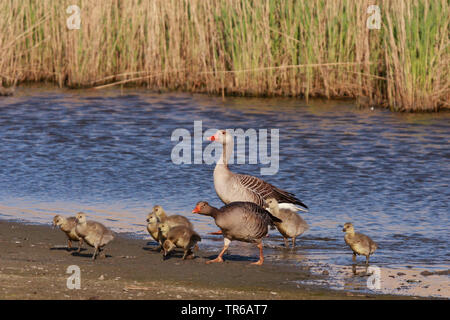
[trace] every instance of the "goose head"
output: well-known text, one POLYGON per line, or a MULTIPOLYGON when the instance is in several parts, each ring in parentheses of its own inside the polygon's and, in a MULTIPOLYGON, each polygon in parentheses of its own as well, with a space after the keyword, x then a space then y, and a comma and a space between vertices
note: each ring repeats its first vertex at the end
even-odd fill
POLYGON ((352 234, 354 233, 354 227, 352 223, 345 223, 342 231, 347 233, 352 234))
POLYGON ((163 251, 164 249, 163 258, 164 260, 166 256, 167 256, 169 252, 173 250, 175 246, 173 242, 169 240, 165 240, 163 244, 163 251))
POLYGON ((208 138, 209 141, 216 141, 223 144, 231 144, 233 141, 233 136, 231 132, 227 132, 226 130, 218 130, 214 135, 208 138))
POLYGON ((56 215, 53 219, 53 227, 60 226, 64 223, 66 219, 63 217, 59 215, 56 215))
POLYGON ((166 223, 160 223, 159 222, 158 227, 162 235, 166 238, 170 229, 170 226, 166 223))
POLYGON ((197 203, 195 208, 192 211, 192 213, 196 213, 198 214, 211 216, 213 212, 213 207, 212 207, 205 201, 201 201, 197 203))
POLYGON ((158 219, 156 215, 157 214, 151 213, 149 213, 146 220, 148 224, 154 224, 158 223, 158 219))
POLYGON ((160 216, 165 213, 163 207, 159 205, 156 205, 153 207, 152 214, 154 214, 158 217, 162 217, 160 216))
POLYGON ((264 208, 274 209, 277 208, 279 203, 278 202, 275 198, 269 198, 265 200, 264 208))
POLYGON ((77 223, 81 224, 86 223, 86 214, 82 212, 78 212, 80 213, 77 213, 76 218, 76 223, 79 224, 77 223))

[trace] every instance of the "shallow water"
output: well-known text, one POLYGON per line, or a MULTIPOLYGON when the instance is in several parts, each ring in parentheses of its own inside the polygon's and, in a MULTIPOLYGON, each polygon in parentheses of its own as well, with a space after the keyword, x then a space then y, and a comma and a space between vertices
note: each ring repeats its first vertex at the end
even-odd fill
MULTIPOLYGON (((176 165, 171 162, 171 152, 176 143, 171 141, 171 133, 177 128, 185 128, 192 132, 194 120, 203 120, 203 130, 214 128, 280 128, 280 168, 278 174, 264 177, 269 182, 296 194, 311 210, 301 216, 310 224, 310 230, 297 240, 298 248, 294 253, 281 248, 282 240, 275 230, 265 242, 267 258, 289 263, 351 266, 351 253, 343 241, 342 224, 351 220, 357 230, 371 236, 380 246, 371 260, 372 265, 394 268, 412 267, 434 269, 450 268, 449 244, 450 154, 450 114, 400 114, 382 110, 359 110, 351 102, 314 100, 308 103, 294 99, 221 98, 186 94, 154 94, 144 90, 72 91, 43 88, 21 88, 16 96, 0 98, 0 217, 47 224, 55 214, 73 215, 80 210, 120 232, 130 232, 139 237, 147 237, 144 219, 154 204, 161 204, 168 212, 186 215, 205 239, 200 244, 219 248, 222 244, 221 237, 205 235, 217 229, 211 218, 190 214, 197 201, 206 200, 217 206, 222 205, 214 190, 212 175, 214 166, 204 164, 176 165)), ((256 258, 257 250, 249 244, 233 243, 230 251, 236 259, 256 258)), ((259 176, 261 165, 233 165, 232 170, 259 176)), ((205 140, 203 147, 211 143, 205 140)))

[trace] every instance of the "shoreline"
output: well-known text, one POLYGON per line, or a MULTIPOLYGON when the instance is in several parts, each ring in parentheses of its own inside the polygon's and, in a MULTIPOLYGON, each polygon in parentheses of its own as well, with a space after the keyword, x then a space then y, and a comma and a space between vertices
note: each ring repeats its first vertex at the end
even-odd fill
POLYGON ((30 95, 24 90, 37 89, 45 89, 63 92, 82 92, 92 95, 110 94, 116 92, 120 92, 120 95, 125 95, 134 90, 144 92, 148 94, 181 94, 193 96, 203 96, 224 99, 244 98, 249 99, 279 99, 296 100, 306 104, 316 101, 326 101, 331 104, 333 101, 346 102, 350 102, 355 108, 365 110, 371 110, 376 109, 390 112, 394 114, 401 114, 424 115, 430 114, 439 115, 450 113, 450 108, 442 107, 437 109, 397 110, 381 105, 368 105, 360 104, 362 97, 336 96, 317 95, 309 97, 303 96, 275 95, 263 95, 241 94, 235 94, 229 93, 223 96, 220 92, 198 91, 191 91, 178 88, 150 88, 142 84, 131 84, 111 86, 103 89, 99 89, 89 86, 72 87, 68 86, 59 86, 56 82, 42 81, 24 81, 17 86, 13 95, 6 96, 7 98, 24 97, 30 95))
POLYGON ((205 261, 216 256, 217 252, 206 251, 200 246, 196 259, 183 261, 181 251, 177 251, 166 260, 162 261, 162 254, 155 251, 154 241, 135 239, 115 233, 115 238, 105 250, 107 258, 91 261, 92 248, 83 246, 84 250, 79 254, 66 251, 66 236, 59 229, 44 225, 32 225, 0 219, 0 299, 145 299, 187 299, 192 300, 223 299, 262 300, 345 299, 427 299, 421 297, 365 293, 337 290, 311 285, 298 284, 315 279, 321 280, 325 276, 313 275, 307 267, 289 266, 267 262, 261 267, 249 265, 251 259, 239 262, 233 254, 222 264, 205 265, 205 261), (81 290, 71 290, 67 288, 66 283, 69 276, 66 271, 70 265, 78 265, 81 271, 81 290))

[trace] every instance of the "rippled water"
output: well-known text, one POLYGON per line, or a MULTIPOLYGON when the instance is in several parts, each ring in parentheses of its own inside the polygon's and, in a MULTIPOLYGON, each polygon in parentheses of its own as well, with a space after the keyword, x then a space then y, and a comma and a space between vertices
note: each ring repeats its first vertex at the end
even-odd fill
MULTIPOLYGON (((0 97, 0 216, 47 224, 55 213, 71 215, 81 210, 118 231, 145 236, 145 217, 154 204, 161 204, 169 212, 184 214, 194 222, 196 229, 207 239, 201 244, 220 247, 222 243, 220 237, 206 236, 206 232, 217 231, 212 219, 190 214, 197 201, 206 200, 217 206, 221 205, 213 186, 213 165, 176 165, 171 162, 171 151, 175 144, 170 139, 173 129, 185 128, 193 132, 193 120, 203 120, 203 130, 214 128, 280 128, 280 169, 277 175, 263 177, 268 181, 297 195, 310 207, 310 212, 301 214, 312 228, 297 241, 299 247, 294 254, 278 248, 268 251, 269 258, 292 261, 320 261, 340 265, 351 265, 351 255, 343 240, 342 224, 352 220, 356 229, 372 237, 380 247, 371 260, 375 265, 448 267, 450 260, 449 248, 450 150, 450 114, 402 114, 381 110, 358 110, 351 102, 318 100, 307 103, 294 99, 219 98, 200 95, 149 93, 145 90, 73 91, 38 88, 22 88, 15 97, 0 97)), ((233 165, 232 170, 260 176, 260 165, 233 165)), ((256 256, 257 252, 251 245, 236 243, 232 247, 240 248, 240 254, 256 256)), ((274 230, 266 242, 270 247, 282 244, 279 235, 274 230)))

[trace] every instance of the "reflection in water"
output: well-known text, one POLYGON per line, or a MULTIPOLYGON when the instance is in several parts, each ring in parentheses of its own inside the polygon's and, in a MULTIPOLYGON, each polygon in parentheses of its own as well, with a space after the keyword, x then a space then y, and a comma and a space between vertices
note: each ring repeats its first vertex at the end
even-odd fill
MULTIPOLYGON (((153 94, 142 90, 106 91, 77 91, 23 88, 16 96, 0 99, 0 216, 48 224, 55 214, 72 215, 81 210, 117 231, 130 232, 146 238, 145 217, 154 204, 160 204, 170 213, 183 214, 193 221, 197 231, 202 235, 217 230, 212 219, 190 214, 197 201, 206 199, 213 206, 222 206, 214 191, 211 165, 173 165, 170 155, 175 143, 169 139, 176 128, 186 128, 192 132, 194 120, 202 120, 204 130, 212 128, 280 128, 280 169, 277 175, 264 177, 268 182, 294 193, 310 207, 310 212, 301 214, 312 228, 297 241, 299 248, 293 255, 280 248, 282 240, 275 230, 266 241, 268 256, 278 260, 297 261, 300 265, 306 260, 347 266, 351 266, 351 254, 345 246, 341 227, 346 222, 353 222, 357 229, 373 238, 380 246, 370 262, 376 265, 406 265, 419 266, 448 265, 450 259, 448 230, 449 226, 450 168, 448 143, 450 136, 450 114, 401 114, 380 110, 359 110, 347 101, 312 101, 308 103, 294 99, 228 98, 224 102, 221 98, 184 94, 153 94)), ((257 252, 254 246, 234 242, 229 251, 256 258, 257 252)), ((260 165, 233 165, 233 171, 259 176, 260 165)), ((221 238, 210 236, 201 245, 221 248, 221 238)))

